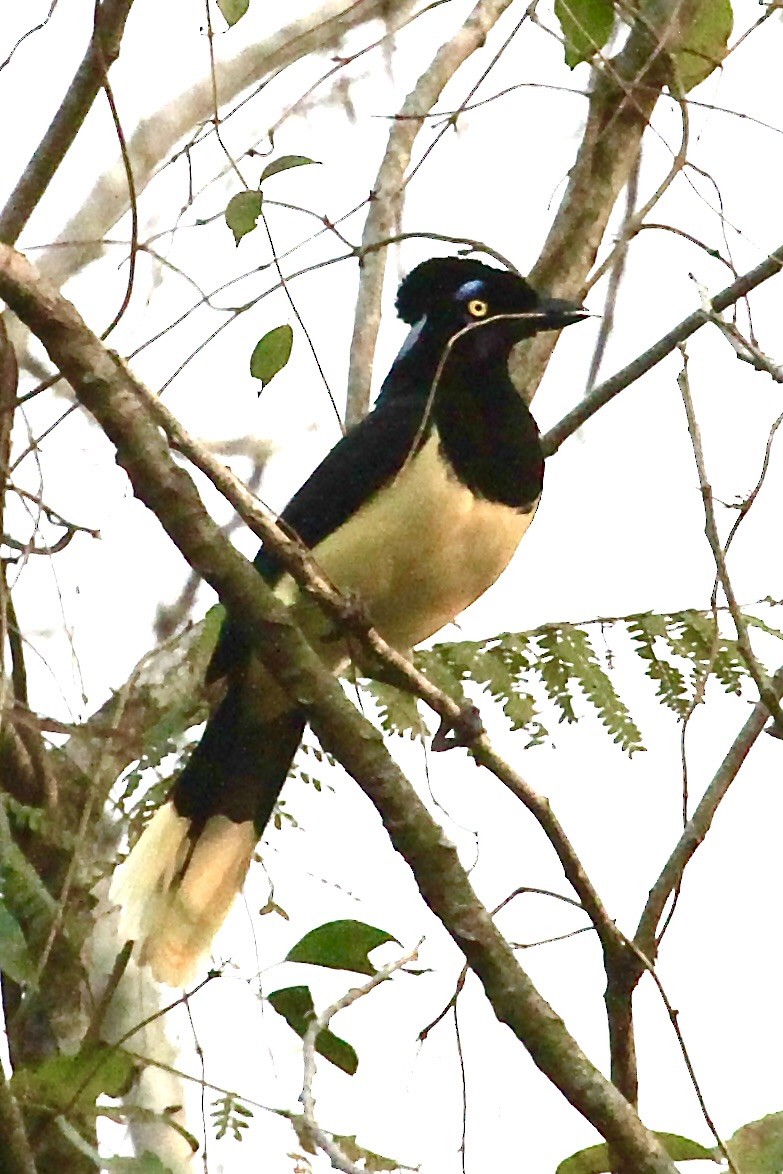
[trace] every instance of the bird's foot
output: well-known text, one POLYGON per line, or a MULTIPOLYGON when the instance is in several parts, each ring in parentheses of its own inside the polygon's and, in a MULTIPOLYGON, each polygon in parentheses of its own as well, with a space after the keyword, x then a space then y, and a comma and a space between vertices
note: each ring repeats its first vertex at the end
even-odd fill
POLYGON ((443 718, 439 727, 432 740, 431 747, 434 752, 442 752, 455 747, 469 747, 485 733, 478 708, 470 702, 463 702, 460 707, 459 717, 449 720, 443 718))
POLYGON ((373 626, 367 609, 360 595, 346 590, 343 594, 343 603, 339 616, 339 626, 335 627, 323 637, 325 643, 334 642, 345 638, 346 632, 356 636, 363 637, 373 626))

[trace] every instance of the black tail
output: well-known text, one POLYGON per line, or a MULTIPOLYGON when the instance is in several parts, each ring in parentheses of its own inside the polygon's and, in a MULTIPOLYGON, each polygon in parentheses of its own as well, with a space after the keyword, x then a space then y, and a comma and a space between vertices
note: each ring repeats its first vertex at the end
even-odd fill
POLYGON ((236 823, 252 822, 260 838, 272 813, 303 735, 306 722, 300 711, 295 709, 281 713, 271 721, 265 721, 247 712, 249 706, 242 687, 231 688, 210 720, 200 741, 173 787, 170 798, 178 815, 187 816, 193 827, 191 834, 195 839, 208 819, 219 814, 236 823))
POLYGON ((305 720, 299 710, 285 711, 266 723, 248 715, 240 687, 231 689, 209 722, 203 737, 178 779, 167 802, 158 810, 127 860, 115 874, 110 897, 122 907, 122 933, 140 944, 140 961, 148 963, 157 979, 179 987, 189 981, 240 890, 256 845, 272 813, 304 731, 305 720))

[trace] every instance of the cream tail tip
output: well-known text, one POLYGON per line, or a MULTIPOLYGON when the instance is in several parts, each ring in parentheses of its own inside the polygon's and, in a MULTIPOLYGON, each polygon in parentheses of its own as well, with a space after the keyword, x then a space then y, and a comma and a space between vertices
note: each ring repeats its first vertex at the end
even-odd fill
POLYGON ((209 818, 197 839, 183 875, 178 875, 192 845, 188 835, 190 820, 177 814, 170 801, 158 810, 129 857, 117 871, 110 890, 110 899, 121 906, 120 937, 138 942, 140 964, 148 964, 156 980, 176 987, 191 983, 243 884, 258 837, 252 821, 238 824, 221 815, 209 818))

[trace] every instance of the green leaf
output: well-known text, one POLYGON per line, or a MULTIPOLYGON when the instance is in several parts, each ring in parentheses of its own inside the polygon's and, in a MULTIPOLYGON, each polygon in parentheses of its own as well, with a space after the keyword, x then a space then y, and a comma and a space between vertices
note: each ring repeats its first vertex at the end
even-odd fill
POLYGON ((102 1043, 86 1048, 72 1056, 58 1055, 46 1060, 35 1068, 20 1068, 14 1074, 11 1085, 19 1099, 60 1111, 68 1110, 74 1101, 86 1105, 93 1105, 98 1096, 120 1097, 126 1093, 135 1075, 135 1060, 121 1049, 102 1043))
POLYGON ((319 165, 320 162, 304 156, 298 155, 285 155, 269 163, 263 170, 259 183, 259 187, 269 178, 281 172, 294 168, 310 165, 319 165))
POLYGON ((34 964, 29 954, 25 937, 17 921, 8 910, 0 899, 0 970, 15 982, 22 985, 33 981, 35 974, 34 964))
MULTIPOLYGON (((305 986, 295 986, 274 991, 267 997, 270 1003, 300 1038, 304 1038, 308 1027, 315 1013, 313 1001, 309 989, 305 986)), ((343 1071, 350 1075, 355 1074, 358 1066, 358 1057, 352 1046, 325 1028, 316 1037, 315 1047, 317 1052, 343 1071)))
POLYGON ((221 1140, 230 1131, 235 1141, 241 1141, 243 1137, 243 1131, 247 1129, 253 1116, 253 1112, 234 1093, 228 1093, 214 1102, 210 1113, 212 1124, 217 1140, 221 1140))
POLYGON ((256 345, 253 351, 250 362, 250 371, 252 376, 260 380, 263 388, 269 383, 276 374, 286 366, 291 354, 293 338, 293 332, 291 326, 286 323, 267 332, 256 345))
POLYGON ((226 222, 233 234, 237 246, 243 237, 253 231, 257 226, 257 222, 261 213, 263 197, 261 191, 248 190, 237 193, 233 196, 226 207, 225 216, 226 222))
POLYGON ((779 1174, 783 1166, 783 1113, 779 1112, 742 1126, 727 1143, 727 1148, 735 1165, 745 1174, 779 1174))
MULTIPOLYGON (((607 1174, 611 1169, 607 1145, 601 1144, 584 1149, 576 1153, 559 1164, 555 1174, 607 1174)), ((714 1152, 691 1140, 676 1134, 656 1132, 652 1135, 661 1143, 673 1161, 704 1160, 716 1161, 714 1152)))
POLYGON ((555 14, 561 26, 565 44, 565 62, 572 69, 582 62, 589 60, 605 45, 611 35, 614 24, 614 10, 612 0, 555 0, 555 14))
POLYGON ((286 961, 301 962, 373 976, 378 972, 367 955, 380 945, 397 940, 385 931, 355 920, 337 920, 323 925, 309 932, 295 944, 286 956, 286 961))
POLYGON ((378 708, 381 727, 385 732, 401 735, 407 735, 413 738, 422 737, 426 732, 426 726, 419 712, 416 697, 389 684, 373 679, 368 679, 361 682, 362 688, 370 694, 378 708))
POLYGON ((677 90, 683 95, 706 79, 720 64, 725 56, 728 42, 733 26, 733 14, 730 0, 692 0, 682 6, 678 18, 682 27, 688 16, 687 29, 681 34, 679 47, 672 55, 677 90))
POLYGON ((238 22, 246 13, 249 7, 249 0, 217 0, 218 6, 228 25, 232 26, 238 22))

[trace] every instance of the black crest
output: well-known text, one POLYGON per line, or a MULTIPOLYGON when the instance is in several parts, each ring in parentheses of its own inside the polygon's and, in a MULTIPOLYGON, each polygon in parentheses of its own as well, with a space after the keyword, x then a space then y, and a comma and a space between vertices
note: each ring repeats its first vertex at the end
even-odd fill
POLYGON ((534 292, 519 275, 490 266, 471 258, 446 257, 442 258, 432 258, 416 266, 400 285, 396 301, 396 307, 399 317, 409 325, 413 325, 435 308, 450 301, 458 289, 468 281, 479 280, 488 283, 490 289, 504 292, 518 300, 522 291, 529 292, 531 305, 537 300, 534 292))

